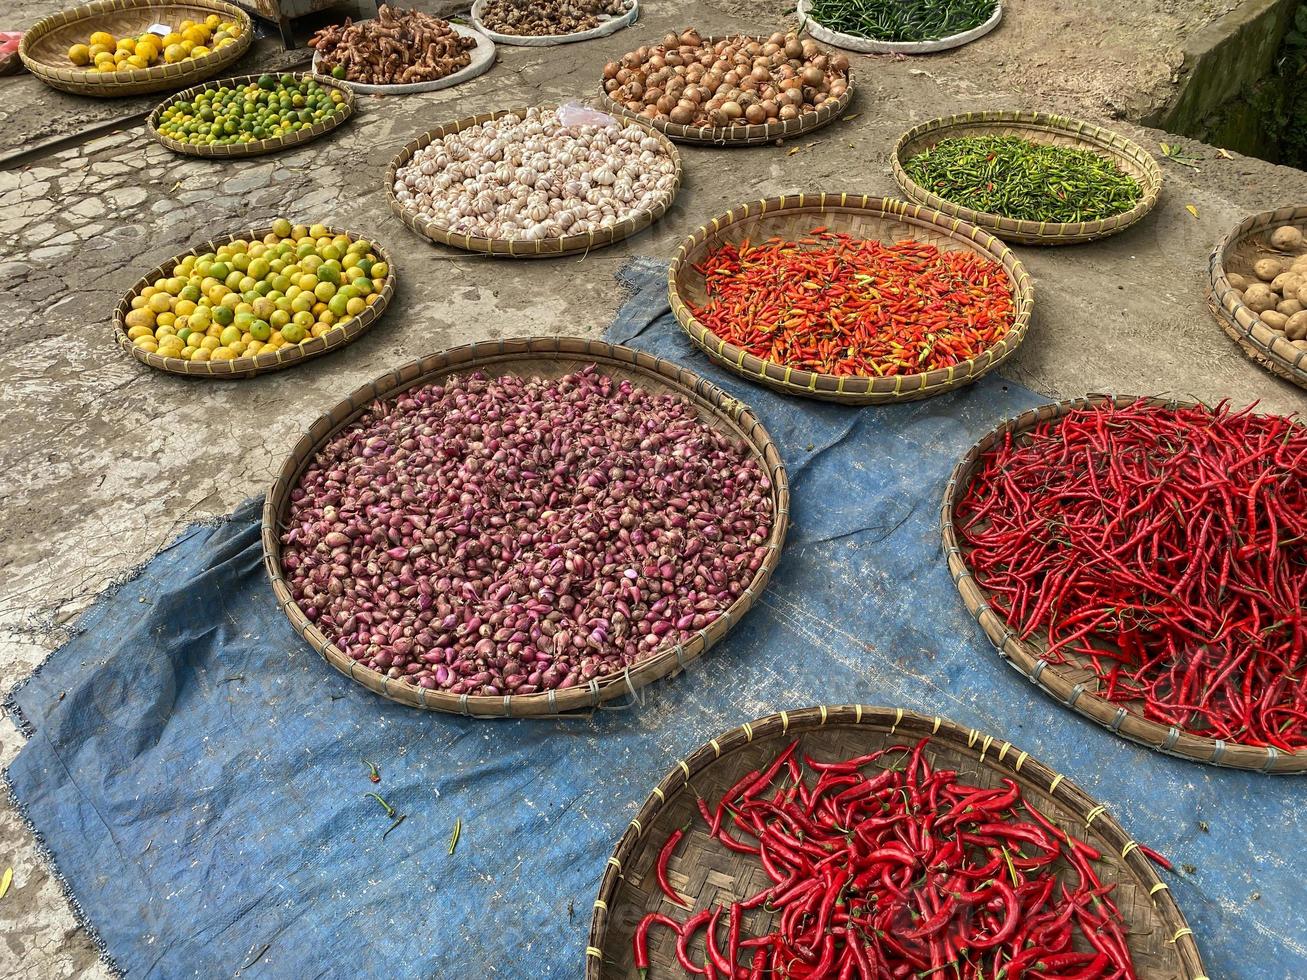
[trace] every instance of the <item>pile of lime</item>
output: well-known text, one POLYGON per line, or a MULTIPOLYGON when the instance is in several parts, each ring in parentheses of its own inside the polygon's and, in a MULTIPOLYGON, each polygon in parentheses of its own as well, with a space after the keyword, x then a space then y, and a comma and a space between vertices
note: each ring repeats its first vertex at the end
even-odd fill
POLYGON ((172 277, 158 279, 133 298, 124 324, 136 349, 191 361, 228 361, 270 352, 326 335, 377 302, 390 272, 369 241, 329 232, 323 225, 296 225, 279 218, 261 241, 234 240, 212 252, 184 257, 172 270, 172 277))
POLYGON ((291 135, 344 111, 346 96, 335 87, 321 85, 311 77, 264 74, 254 83, 233 87, 224 85, 202 91, 191 100, 173 102, 164 109, 157 128, 160 133, 176 141, 196 145, 219 145, 242 144, 291 135))

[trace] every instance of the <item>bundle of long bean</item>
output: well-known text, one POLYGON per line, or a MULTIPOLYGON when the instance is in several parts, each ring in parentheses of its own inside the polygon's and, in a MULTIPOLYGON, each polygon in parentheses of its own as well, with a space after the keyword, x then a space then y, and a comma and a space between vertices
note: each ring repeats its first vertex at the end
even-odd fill
MULTIPOLYGON (((1057 827, 1025 798, 1021 787, 1010 778, 991 789, 960 781, 957 771, 932 767, 925 738, 914 747, 897 745, 839 762, 799 761, 794 741, 763 770, 748 772, 714 806, 697 801, 710 835, 732 852, 757 855, 771 884, 742 901, 693 912, 683 923, 658 911, 644 916, 633 938, 635 964, 644 976, 649 966, 649 932, 655 925, 676 931, 678 964, 688 973, 722 980, 947 977, 957 980, 1033 977, 1054 980, 1136 977, 1120 914, 1094 867, 1101 853, 1057 827), (761 935, 741 938, 754 908, 771 915, 761 935), (695 963, 690 948, 700 930, 706 930, 704 964, 695 963)), ((675 831, 662 847, 654 870, 662 892, 676 905, 687 906, 668 880, 668 863, 685 831, 675 831)))
POLYGON ((1047 637, 1046 661, 1089 667, 1096 674, 1101 698, 1137 705, 1145 718, 1212 738, 1291 751, 1307 748, 1307 426, 1295 419, 1218 406, 1171 409, 1141 400, 1119 408, 1108 402, 1044 422, 1019 441, 1009 438, 985 454, 955 513, 966 560, 995 607, 1022 637, 1047 637))
POLYGON ((906 162, 904 170, 920 186, 959 206, 1014 219, 1047 222, 1083 222, 1098 220, 1129 211, 1142 198, 1142 190, 1135 178, 1121 171, 1115 163, 1088 150, 1031 141, 1015 135, 996 136, 969 136, 944 139, 906 162))
POLYGON ((762 359, 790 367, 843 376, 888 376, 921 373, 971 360, 1006 336, 1015 319, 1007 273, 996 263, 970 251, 944 251, 927 243, 906 240, 890 245, 817 229, 797 242, 772 237, 761 244, 726 243, 710 252, 696 268, 706 279, 706 303, 691 308, 696 318, 717 336, 762 359))
POLYGON ((998 4, 998 0, 813 0, 809 13, 813 20, 831 30, 856 37, 895 42, 914 42, 939 39, 968 31, 988 21, 998 4))

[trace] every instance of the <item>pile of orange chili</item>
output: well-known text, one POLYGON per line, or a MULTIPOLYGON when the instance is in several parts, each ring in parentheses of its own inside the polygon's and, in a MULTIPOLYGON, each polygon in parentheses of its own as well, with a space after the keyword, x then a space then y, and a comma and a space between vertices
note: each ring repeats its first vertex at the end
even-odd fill
MULTIPOLYGON (((940 980, 1105 980, 1136 977, 1123 919, 1096 867, 1102 853, 1049 821, 1010 777, 993 786, 972 785, 955 770, 932 765, 929 737, 912 746, 896 745, 833 763, 800 756, 796 740, 761 770, 749 771, 713 805, 699 798, 699 810, 710 837, 732 852, 756 856, 769 882, 759 892, 732 903, 694 911, 683 922, 659 911, 644 915, 633 936, 634 963, 644 977, 650 968, 650 934, 655 926, 673 932, 676 960, 684 974, 716 980, 877 980, 931 977, 940 980)), ((673 904, 691 909, 669 880, 669 861, 686 831, 676 830, 661 848, 654 870, 661 891, 673 904)), ((1160 855, 1140 846, 1141 853, 1169 868, 1160 855)))
POLYGON ((860 239, 819 228, 798 242, 773 237, 762 243, 726 243, 712 250, 696 268, 706 279, 706 303, 690 307, 695 317, 716 336, 764 360, 789 367, 838 376, 891 376, 916 374, 972 360, 1007 335, 1015 320, 1012 290, 1003 267, 971 250, 944 251, 928 243, 908 240, 892 244, 860 239))

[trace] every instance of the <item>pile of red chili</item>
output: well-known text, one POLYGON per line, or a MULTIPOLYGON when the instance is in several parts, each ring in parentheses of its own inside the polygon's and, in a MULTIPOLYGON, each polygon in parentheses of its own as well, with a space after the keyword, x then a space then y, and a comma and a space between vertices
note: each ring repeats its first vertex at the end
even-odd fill
POLYGON ((972 360, 1007 335, 1015 320, 1009 279, 1001 266, 971 251, 943 251, 928 243, 907 240, 892 244, 858 239, 819 228, 797 242, 774 237, 760 244, 726 243, 711 251, 696 269, 706 278, 706 303, 690 307, 695 317, 716 336, 764 360, 790 367, 839 376, 889 376, 915 374, 972 360))
POLYGON ((1040 424, 1021 439, 1009 438, 986 453, 956 510, 955 525, 967 563, 993 604, 1019 636, 1047 639, 1046 661, 1089 667, 1099 677, 1097 694, 1113 702, 1131 703, 1148 718, 1198 735, 1290 751, 1307 749, 1307 427, 1296 419, 1217 407, 1168 408, 1141 400, 1119 408, 1107 401, 1040 424))
MULTIPOLYGON (((713 806, 700 798, 699 809, 712 837, 734 852, 756 855, 772 884, 742 901, 693 912, 683 923, 657 911, 642 918, 633 940, 636 966, 644 973, 649 967, 650 930, 657 925, 676 932, 676 957, 684 972, 717 980, 937 978, 941 980, 1084 980, 1136 977, 1120 915, 1094 868, 1100 852, 1055 826, 1024 798, 1020 786, 1009 778, 993 789, 969 785, 955 771, 931 766, 925 738, 914 747, 898 745, 834 763, 799 758, 793 742, 762 771, 750 771, 713 806), (702 964, 695 953, 698 933, 704 932, 702 964)), ((662 848, 655 870, 660 887, 671 901, 686 906, 668 879, 668 861, 684 834, 677 830, 662 848)))

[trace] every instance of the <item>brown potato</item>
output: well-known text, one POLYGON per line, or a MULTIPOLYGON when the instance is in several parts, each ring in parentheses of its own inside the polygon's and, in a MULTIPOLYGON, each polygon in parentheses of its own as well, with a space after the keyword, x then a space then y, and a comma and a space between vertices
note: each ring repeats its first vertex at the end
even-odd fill
POLYGON ((1268 310, 1273 310, 1281 299, 1267 283, 1254 283, 1245 290, 1243 296, 1243 301, 1249 308, 1258 313, 1268 310))
POLYGON ((1284 331, 1287 338, 1294 341, 1301 341, 1307 338, 1307 310, 1296 314, 1289 318, 1285 324, 1284 331))
POLYGON ((1241 290, 1245 289, 1252 281, 1246 276, 1236 273, 1231 272, 1226 275, 1227 280, 1234 289, 1241 290))
POLYGON ((1307 308, 1296 299, 1289 299, 1277 304, 1276 311, 1286 316, 1291 316, 1307 308))
POLYGON ((1259 316, 1263 323, 1275 330, 1280 331, 1284 330, 1289 319, 1286 315, 1281 314, 1274 310, 1265 310, 1260 313, 1259 316))
POLYGON ((1263 258, 1256 261, 1253 266, 1253 273, 1264 282, 1271 282, 1286 269, 1281 260, 1272 258, 1263 258))
POLYGON ((1270 242, 1273 247, 1281 251, 1297 251, 1303 246, 1303 234, 1297 227, 1286 225, 1275 229, 1270 236, 1270 242))

